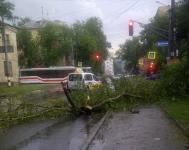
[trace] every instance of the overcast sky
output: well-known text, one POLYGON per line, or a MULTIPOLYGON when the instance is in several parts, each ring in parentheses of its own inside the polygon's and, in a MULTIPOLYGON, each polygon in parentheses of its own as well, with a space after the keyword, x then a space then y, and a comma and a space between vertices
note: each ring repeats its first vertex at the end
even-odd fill
MULTIPOLYGON (((63 21, 69 24, 73 23, 77 20, 84 20, 89 17, 93 16, 97 16, 102 20, 103 24, 103 28, 108 40, 112 45, 111 51, 114 51, 118 49, 120 44, 124 43, 125 40, 129 38, 128 33, 128 23, 130 19, 132 19, 144 23, 148 23, 150 19, 154 16, 158 7, 162 5, 157 3, 156 4, 155 0, 8 0, 15 4, 15 15, 23 17, 30 17, 35 20, 40 20, 42 17, 42 6, 43 8, 43 17, 46 19, 55 20, 55 19, 63 21)), ((140 32, 141 28, 136 24, 134 26, 134 35, 136 35, 140 32)), ((170 0, 159 0, 164 4, 170 4, 170 0)))

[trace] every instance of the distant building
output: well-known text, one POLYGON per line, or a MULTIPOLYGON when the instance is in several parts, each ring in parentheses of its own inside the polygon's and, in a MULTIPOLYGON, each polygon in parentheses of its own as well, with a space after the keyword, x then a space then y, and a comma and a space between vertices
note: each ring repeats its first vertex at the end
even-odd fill
POLYGON ((158 17, 164 16, 168 16, 169 14, 170 6, 169 5, 167 6, 160 6, 157 11, 156 14, 156 16, 160 16, 158 17))
MULTIPOLYGON (((23 27, 27 29, 27 30, 31 32, 32 38, 35 40, 37 37, 40 29, 44 28, 49 22, 50 22, 60 25, 64 24, 65 23, 59 20, 50 21, 45 19, 41 19, 43 20, 39 20, 37 21, 31 20, 27 22, 23 25, 21 26, 23 27)), ((58 61, 60 62, 57 62, 57 66, 70 65, 72 65, 72 62, 71 57, 70 55, 67 59, 65 56, 63 58, 58 61)), ((20 49, 19 51, 21 51, 20 49)))
POLYGON ((0 83, 4 83, 8 81, 9 80, 13 82, 18 82, 19 73, 18 60, 17 44, 16 35, 16 30, 13 26, 6 24, 5 29, 6 40, 7 46, 8 63, 8 67, 9 77, 7 80, 7 76, 5 74, 5 55, 4 47, 2 39, 2 34, 0 34, 0 83))
POLYGON ((104 61, 104 71, 105 75, 112 76, 114 76, 114 66, 113 59, 112 58, 108 58, 108 59, 104 61))
POLYGON ((125 61, 121 60, 123 59, 116 58, 115 60, 114 58, 114 71, 115 75, 120 74, 124 74, 125 72, 125 61))
POLYGON ((30 20, 25 23, 26 24, 21 25, 21 27, 23 27, 30 31, 31 31, 31 33, 34 40, 38 35, 39 30, 43 28, 50 22, 61 25, 65 23, 64 22, 57 20, 51 21, 44 19, 36 21, 33 20, 30 20))

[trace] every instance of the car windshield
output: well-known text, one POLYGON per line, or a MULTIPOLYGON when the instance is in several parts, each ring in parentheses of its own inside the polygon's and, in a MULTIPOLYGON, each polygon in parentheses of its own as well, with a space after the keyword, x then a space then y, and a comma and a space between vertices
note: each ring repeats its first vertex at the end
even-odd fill
POLYGON ((85 81, 92 81, 92 79, 93 79, 91 74, 85 74, 84 77, 85 81))
POLYGON ((70 74, 69 77, 69 81, 82 81, 82 74, 70 74))

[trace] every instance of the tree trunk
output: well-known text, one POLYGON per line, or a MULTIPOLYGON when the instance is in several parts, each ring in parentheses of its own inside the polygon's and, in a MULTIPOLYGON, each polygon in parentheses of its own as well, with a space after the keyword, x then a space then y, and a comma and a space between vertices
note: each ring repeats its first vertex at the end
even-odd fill
POLYGON ((5 67, 4 69, 5 73, 5 77, 6 75, 8 80, 9 74, 8 65, 8 61, 7 46, 6 40, 5 27, 4 18, 5 17, 1 16, 2 26, 2 42, 4 47, 5 59, 5 67))

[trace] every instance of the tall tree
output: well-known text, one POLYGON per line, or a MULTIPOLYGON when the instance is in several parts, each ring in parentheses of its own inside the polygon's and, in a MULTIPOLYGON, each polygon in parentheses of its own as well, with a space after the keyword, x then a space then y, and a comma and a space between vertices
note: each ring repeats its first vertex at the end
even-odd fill
POLYGON ((28 21, 27 17, 26 19, 22 19, 19 23, 23 30, 18 33, 19 42, 19 46, 23 49, 24 53, 23 54, 27 58, 20 64, 24 64, 28 66, 36 66, 32 63, 43 62, 42 65, 47 67, 49 66, 53 66, 57 65, 60 60, 66 60, 69 66, 73 61, 69 63, 69 58, 74 55, 74 59, 76 67, 78 62, 82 62, 84 66, 90 66, 94 68, 94 70, 99 72, 103 70, 102 69, 101 62, 106 58, 107 54, 107 49, 111 47, 111 43, 108 43, 105 35, 102 29, 102 22, 97 18, 90 18, 85 21, 81 22, 77 21, 77 22, 73 24, 72 28, 65 24, 59 24, 52 22, 47 22, 45 26, 41 27, 38 31, 37 41, 31 38, 31 34, 23 28, 24 24, 28 21), (93 56, 97 51, 100 56, 100 61, 96 61, 93 56), (35 58, 31 58, 36 55, 37 53, 40 59, 32 62, 35 58), (31 47, 30 44, 28 44, 31 43, 31 47))
POLYGON ((146 42, 146 48, 149 49, 153 48, 157 42, 157 41, 161 41, 162 40, 167 41, 168 39, 168 33, 169 21, 169 17, 168 15, 164 15, 162 16, 156 16, 153 18, 152 18, 150 23, 146 25, 144 25, 144 30, 142 30, 140 34, 141 35, 141 39, 145 44, 146 42))
POLYGON ((19 63, 20 67, 36 67, 42 65, 41 55, 39 51, 39 46, 36 40, 32 38, 32 36, 31 32, 24 28, 22 28, 17 31, 17 41, 18 49, 20 50, 19 59, 19 63))
MULTIPOLYGON (((181 54, 182 55, 184 55, 186 52, 188 60, 189 60, 189 10, 188 12, 189 8, 189 1, 187 0, 179 0, 177 7, 176 16, 177 14, 177 35, 178 47, 181 54)), ((189 67, 189 64, 188 65, 189 67)))
POLYGON ((75 43, 75 57, 77 61, 81 61, 85 66, 92 66, 95 72, 101 72, 102 70, 101 61, 105 59, 107 57, 108 53, 107 49, 111 47, 111 44, 107 42, 107 40, 102 28, 102 24, 101 20, 95 17, 92 17, 83 22, 76 22, 73 26, 74 37, 75 43), (94 57, 95 53, 101 54, 100 55, 100 61, 95 61, 94 57))
POLYGON ((8 62, 7 47, 6 41, 5 30, 5 25, 4 21, 5 19, 9 20, 13 18, 13 14, 14 6, 12 3, 8 2, 7 2, 4 0, 0 0, 0 16, 1 20, 2 36, 2 41, 4 46, 5 58, 5 74, 8 78, 9 76, 8 62))
POLYGON ((122 59, 126 60, 126 68, 127 70, 131 70, 132 71, 137 69, 138 59, 144 55, 145 50, 143 46, 140 42, 140 38, 139 37, 135 37, 131 40, 127 40, 124 44, 120 45, 119 55, 123 56, 122 57, 122 59))
POLYGON ((94 18, 90 18, 86 21, 85 26, 86 31, 88 31, 93 37, 94 35, 95 40, 97 44, 97 48, 100 52, 101 50, 102 56, 105 59, 108 53, 107 52, 107 48, 111 48, 109 47, 108 46, 109 43, 108 43, 105 35, 102 29, 103 28, 101 20, 95 17, 94 18))
POLYGON ((72 34, 71 30, 68 26, 64 24, 60 25, 52 22, 48 22, 46 26, 40 29, 39 34, 39 38, 41 51, 44 64, 44 66, 46 66, 57 65, 58 61, 62 58, 64 57, 64 58, 68 57, 71 53, 72 45, 72 34))
POLYGON ((11 3, 6 1, 7 0, 0 0, 0 13, 1 21, 5 20, 3 19, 8 19, 8 20, 13 18, 13 16, 14 4, 11 3))

